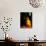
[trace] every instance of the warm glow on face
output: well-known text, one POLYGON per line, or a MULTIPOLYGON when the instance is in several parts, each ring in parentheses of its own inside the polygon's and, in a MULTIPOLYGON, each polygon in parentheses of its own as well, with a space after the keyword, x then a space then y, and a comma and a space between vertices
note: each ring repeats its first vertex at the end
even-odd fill
POLYGON ((31 22, 28 16, 26 19, 26 25, 27 27, 31 27, 31 22))

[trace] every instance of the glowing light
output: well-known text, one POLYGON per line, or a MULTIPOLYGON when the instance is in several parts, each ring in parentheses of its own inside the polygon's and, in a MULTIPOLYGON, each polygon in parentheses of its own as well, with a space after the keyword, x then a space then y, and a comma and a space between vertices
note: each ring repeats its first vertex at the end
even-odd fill
POLYGON ((8 34, 5 36, 8 37, 8 34))
POLYGON ((31 27, 31 22, 29 18, 27 16, 26 21, 26 25, 27 27, 31 27))

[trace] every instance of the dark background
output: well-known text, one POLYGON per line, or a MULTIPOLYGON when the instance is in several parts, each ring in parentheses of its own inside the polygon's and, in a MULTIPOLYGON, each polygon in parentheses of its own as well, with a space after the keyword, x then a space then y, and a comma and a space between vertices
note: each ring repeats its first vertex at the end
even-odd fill
POLYGON ((32 25, 32 12, 20 12, 20 25, 21 29, 23 25, 25 25, 26 16, 27 18, 28 16, 31 22, 32 25), (30 13, 30 14, 29 15, 29 13, 30 13))

